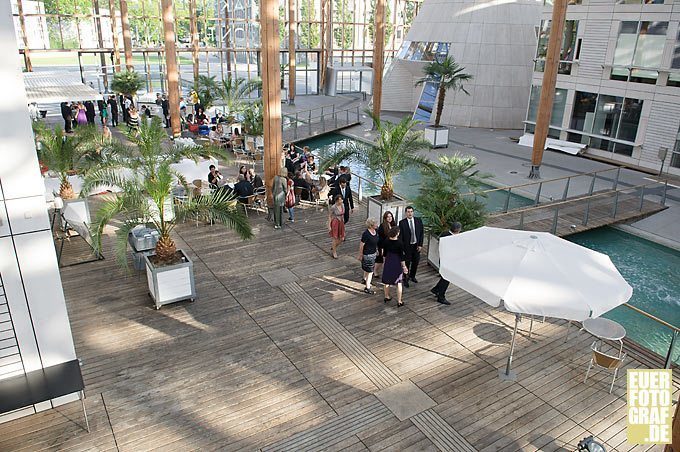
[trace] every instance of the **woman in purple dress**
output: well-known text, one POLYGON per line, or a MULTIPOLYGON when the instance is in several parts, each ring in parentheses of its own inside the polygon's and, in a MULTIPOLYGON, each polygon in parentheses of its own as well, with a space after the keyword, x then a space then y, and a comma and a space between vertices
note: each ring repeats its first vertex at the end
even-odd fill
POLYGON ((80 126, 85 125, 88 123, 85 106, 81 103, 79 101, 77 108, 78 109, 76 117, 77 124, 80 126))
POLYGON ((384 285, 384 302, 386 303, 392 299, 390 296, 390 286, 395 285, 397 288, 397 306, 400 307, 404 305, 402 301, 402 295, 403 289, 402 287, 403 275, 409 273, 405 263, 403 246, 399 238, 400 227, 396 226, 389 230, 387 241, 386 239, 383 244, 384 266, 382 276, 382 281, 384 285))

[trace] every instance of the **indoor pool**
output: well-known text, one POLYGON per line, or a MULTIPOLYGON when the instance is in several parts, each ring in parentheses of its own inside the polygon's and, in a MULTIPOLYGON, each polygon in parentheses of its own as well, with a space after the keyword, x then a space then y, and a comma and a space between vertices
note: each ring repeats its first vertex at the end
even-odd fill
MULTIPOLYGON (((327 155, 334 153, 337 149, 345 147, 348 143, 357 141, 352 138, 337 134, 331 133, 297 143, 300 146, 309 146, 312 151, 322 159, 327 155)), ((396 193, 403 196, 407 199, 412 200, 417 196, 421 183, 421 173, 416 169, 411 168, 396 176, 394 183, 394 189, 396 193)), ((506 192, 497 191, 489 194, 487 198, 480 198, 485 204, 488 211, 501 211, 504 207, 507 196, 506 192)), ((345 163, 350 167, 352 173, 379 183, 380 176, 352 159, 345 163)), ((510 209, 533 204, 532 200, 512 193, 509 204, 510 209)), ((362 184, 364 194, 370 195, 379 194, 380 188, 370 184, 362 184)), ((358 182, 356 178, 351 181, 352 188, 356 190, 358 182)), ((488 189, 495 188, 487 184, 488 189)))
MULTIPOLYGON (((629 303, 673 325, 680 326, 680 252, 668 248, 612 228, 607 227, 574 235, 568 238, 574 242, 609 255, 621 273, 635 291, 629 303)), ((609 312, 605 316, 621 323, 626 329, 629 338, 663 356, 667 353, 671 337, 669 329, 623 306, 609 312)), ((308 146, 322 158, 327 155, 355 140, 339 134, 329 134, 299 143, 300 146, 308 146)), ((409 199, 414 199, 417 195, 422 180, 419 171, 412 169, 398 175, 395 179, 395 191, 409 199)), ((506 193, 494 192, 485 201, 488 211, 502 210, 505 202, 506 193)), ((377 182, 379 177, 374 173, 356 162, 349 161, 352 173, 377 182)), ((520 196, 511 195, 510 208, 531 205, 533 201, 520 196)), ((377 194, 380 188, 363 186, 365 194, 377 194)), ((680 342, 674 348, 674 362, 680 362, 680 342)), ((357 182, 356 178, 351 181, 355 190, 357 182)))
MULTIPOLYGON (((624 277, 633 288, 633 295, 629 303, 675 326, 680 325, 680 252, 637 237, 610 227, 606 227, 573 235, 567 238, 571 241, 608 255, 624 277)), ((622 324, 626 329, 629 338, 663 356, 667 353, 671 337, 669 329, 623 306, 604 315, 622 324)), ((680 339, 674 347, 674 361, 680 363, 680 339)))

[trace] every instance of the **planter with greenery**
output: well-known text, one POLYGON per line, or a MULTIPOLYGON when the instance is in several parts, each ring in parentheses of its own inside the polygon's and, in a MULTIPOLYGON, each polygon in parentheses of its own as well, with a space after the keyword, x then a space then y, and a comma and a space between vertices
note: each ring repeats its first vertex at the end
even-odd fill
POLYGON ((127 70, 125 71, 114 73, 113 81, 111 83, 111 90, 114 92, 120 93, 134 98, 139 90, 140 90, 144 87, 145 83, 142 75, 133 70, 127 70))
POLYGON ((416 82, 416 86, 431 83, 437 86, 437 103, 435 113, 435 123, 431 126, 426 126, 425 131, 425 138, 429 141, 433 148, 444 147, 448 147, 449 129, 440 125, 441 117, 445 101, 446 91, 451 90, 455 92, 460 91, 470 95, 463 87, 463 83, 471 80, 473 76, 463 72, 466 68, 461 66, 451 56, 447 56, 439 61, 433 61, 425 65, 423 69, 424 77, 416 82))
POLYGON ((243 109, 242 128, 243 135, 246 137, 246 142, 248 142, 248 137, 251 137, 255 147, 263 144, 264 127, 263 108, 262 100, 258 100, 249 104, 243 109))
POLYGON ((223 80, 217 87, 216 95, 224 109, 225 114, 229 123, 234 123, 249 105, 248 100, 253 92, 260 90, 262 87, 262 82, 258 79, 248 80, 241 78, 234 78, 228 75, 227 79, 223 80))
POLYGON ((185 253, 177 249, 171 233, 177 223, 191 219, 200 219, 222 224, 234 230, 243 239, 250 239, 254 235, 243 211, 236 203, 232 196, 220 191, 208 195, 194 196, 183 177, 172 170, 170 165, 184 158, 196 158, 220 152, 203 148, 175 146, 165 143, 167 136, 158 117, 153 119, 150 125, 141 124, 139 134, 128 136, 135 146, 119 148, 118 165, 112 165, 90 172, 86 177, 84 189, 103 184, 114 185, 120 189, 120 193, 108 195, 96 216, 93 231, 99 250, 105 226, 116 219, 118 227, 116 234, 116 255, 121 265, 127 267, 128 234, 137 225, 146 225, 157 230, 160 236, 155 248, 155 255, 145 259, 150 293, 157 309, 162 305, 185 299, 193 300, 196 296, 193 280, 193 265, 185 253), (178 182, 183 185, 187 194, 180 203, 172 204, 172 191, 178 182), (175 222, 168 221, 166 213, 169 204, 174 207, 175 222), (125 178, 120 176, 121 168, 129 168, 134 176, 125 178))
POLYGON ((483 195, 483 181, 491 175, 479 173, 475 168, 477 164, 475 157, 455 155, 451 157, 441 157, 439 163, 422 171, 422 179, 428 183, 422 185, 418 196, 414 201, 414 206, 423 220, 424 228, 428 235, 428 262, 436 268, 439 268, 439 236, 448 230, 453 221, 461 222, 464 231, 474 229, 484 225, 486 217, 485 205, 476 198, 483 195))
POLYGON ((431 167, 432 163, 426 158, 417 154, 419 150, 428 148, 429 143, 422 138, 422 132, 413 130, 417 122, 408 117, 395 124, 386 121, 382 121, 367 110, 366 113, 371 116, 376 128, 377 134, 374 144, 370 145, 354 142, 325 159, 321 168, 322 171, 349 158, 355 159, 371 170, 380 175, 381 194, 368 198, 368 216, 380 221, 384 212, 391 211, 397 221, 402 218, 406 202, 394 194, 394 177, 405 169, 414 167, 423 168, 431 167))

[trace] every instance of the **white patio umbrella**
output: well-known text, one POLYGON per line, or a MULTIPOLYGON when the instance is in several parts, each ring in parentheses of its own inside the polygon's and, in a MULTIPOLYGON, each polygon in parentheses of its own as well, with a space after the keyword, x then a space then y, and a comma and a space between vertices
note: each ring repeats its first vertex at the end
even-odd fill
POLYGON ((632 295, 632 287, 625 281, 607 255, 591 250, 548 233, 482 227, 474 230, 442 238, 439 243, 440 263, 440 274, 447 280, 492 306, 497 307, 503 303, 505 309, 516 314, 515 326, 504 378, 513 378, 510 369, 520 314, 543 316, 580 321, 593 317, 597 317, 629 300, 632 295))

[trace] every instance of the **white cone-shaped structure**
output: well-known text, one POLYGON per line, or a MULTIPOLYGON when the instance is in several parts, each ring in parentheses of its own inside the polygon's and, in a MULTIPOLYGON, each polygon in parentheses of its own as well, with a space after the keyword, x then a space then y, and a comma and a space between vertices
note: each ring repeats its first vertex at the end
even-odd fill
MULTIPOLYGON (((522 128, 525 119, 537 42, 536 27, 540 25, 542 2, 530 0, 481 0, 471 1, 449 0, 425 0, 407 35, 405 45, 414 42, 450 43, 449 53, 475 77, 471 82, 464 84, 469 94, 447 92, 441 123, 445 125, 492 128, 522 128)), ((382 110, 414 112, 421 95, 422 87, 414 87, 415 81, 422 77, 424 62, 412 60, 418 56, 400 54, 401 58, 395 58, 385 78, 382 100, 382 110)))

